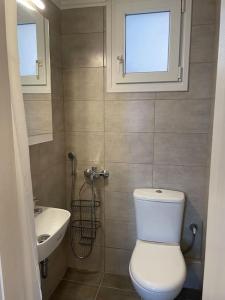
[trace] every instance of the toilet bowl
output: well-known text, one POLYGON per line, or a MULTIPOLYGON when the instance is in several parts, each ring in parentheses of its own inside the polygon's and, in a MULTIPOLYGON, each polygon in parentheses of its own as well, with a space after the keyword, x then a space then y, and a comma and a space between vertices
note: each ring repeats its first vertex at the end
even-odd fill
POLYGON ((183 286, 186 276, 186 268, 183 256, 178 245, 169 245, 158 243, 153 243, 137 240, 135 248, 133 252, 129 267, 129 271, 132 282, 139 295, 145 300, 173 300, 180 292, 183 286))
POLYGON ((180 292, 183 286, 186 276, 186 265, 180 247, 180 241, 184 209, 185 197, 183 192, 174 191, 159 189, 136 189, 134 193, 135 213, 136 217, 137 237, 136 245, 133 251, 129 266, 129 271, 132 282, 138 294, 145 300, 174 300, 180 292))

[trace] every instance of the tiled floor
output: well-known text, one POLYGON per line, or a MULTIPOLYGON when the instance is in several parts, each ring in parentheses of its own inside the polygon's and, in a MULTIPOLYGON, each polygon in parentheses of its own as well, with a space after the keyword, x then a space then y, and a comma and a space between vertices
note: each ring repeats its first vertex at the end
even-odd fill
MULTIPOLYGON (((64 278, 55 291, 50 300, 140 300, 140 297, 136 293, 130 281, 129 277, 110 274, 90 273, 83 273, 77 272, 73 269, 68 269, 68 270, 64 278)), ((201 294, 199 291, 184 289, 181 293, 176 300, 201 300, 201 294)))

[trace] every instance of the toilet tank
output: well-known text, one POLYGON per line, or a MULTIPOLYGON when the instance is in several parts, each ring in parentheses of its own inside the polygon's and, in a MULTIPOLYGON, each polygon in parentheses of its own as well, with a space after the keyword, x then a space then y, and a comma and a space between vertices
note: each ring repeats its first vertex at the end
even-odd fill
POLYGON ((174 191, 161 189, 136 189, 134 192, 135 211, 136 215, 137 235, 137 239, 153 242, 173 244, 179 244, 180 242, 183 219, 184 206, 185 202, 185 196, 183 192, 174 191))

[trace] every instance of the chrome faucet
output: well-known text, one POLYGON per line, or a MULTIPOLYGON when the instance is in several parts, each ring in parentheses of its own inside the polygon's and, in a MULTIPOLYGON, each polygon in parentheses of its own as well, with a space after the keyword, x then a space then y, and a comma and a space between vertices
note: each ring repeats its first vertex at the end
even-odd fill
POLYGON ((107 170, 101 169, 103 170, 98 170, 97 167, 91 167, 90 169, 86 169, 84 172, 85 177, 92 179, 98 179, 99 177, 103 177, 104 179, 109 177, 109 171, 107 170))
POLYGON ((37 203, 40 201, 37 199, 38 198, 34 196, 33 198, 34 206, 34 213, 35 215, 38 214, 42 213, 43 209, 41 207, 37 207, 37 203))

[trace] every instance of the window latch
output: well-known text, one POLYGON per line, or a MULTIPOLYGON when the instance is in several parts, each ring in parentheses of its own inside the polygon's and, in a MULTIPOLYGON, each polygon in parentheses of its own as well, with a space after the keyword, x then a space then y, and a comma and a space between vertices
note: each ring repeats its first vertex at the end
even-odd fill
POLYGON ((38 81, 40 78, 40 67, 44 66, 43 65, 41 61, 40 60, 36 60, 36 77, 38 81))
POLYGON ((117 56, 117 59, 120 65, 122 65, 122 75, 124 78, 125 74, 125 68, 124 59, 123 55, 119 55, 121 56, 117 56))

